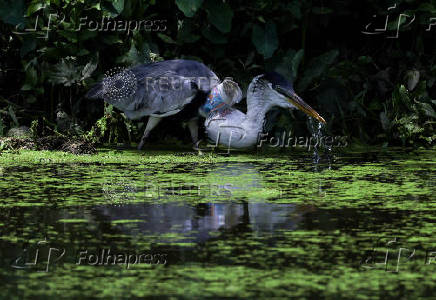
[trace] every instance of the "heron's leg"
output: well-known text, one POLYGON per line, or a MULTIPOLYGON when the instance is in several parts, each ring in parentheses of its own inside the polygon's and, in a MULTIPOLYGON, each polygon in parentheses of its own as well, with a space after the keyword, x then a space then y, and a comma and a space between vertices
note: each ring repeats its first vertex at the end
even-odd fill
POLYGON ((143 135, 140 142, 138 146, 138 150, 141 150, 146 140, 150 134, 151 130, 160 122, 162 118, 158 117, 150 116, 143 135))
POLYGON ((188 128, 189 128, 193 144, 194 142, 195 144, 198 140, 198 127, 199 129, 198 122, 198 118, 193 118, 188 121, 188 128))
POLYGON ((199 130, 198 121, 198 117, 191 119, 188 121, 188 125, 190 132, 193 144, 193 149, 196 150, 200 150, 199 146, 200 142, 200 141, 198 138, 198 128, 199 130))

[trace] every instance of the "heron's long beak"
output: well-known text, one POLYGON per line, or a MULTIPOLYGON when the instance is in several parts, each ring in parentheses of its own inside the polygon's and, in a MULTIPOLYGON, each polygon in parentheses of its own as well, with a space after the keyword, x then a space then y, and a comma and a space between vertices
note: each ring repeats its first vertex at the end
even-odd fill
POLYGON ((305 102, 293 91, 289 91, 280 87, 278 87, 279 92, 281 92, 287 99, 287 101, 308 115, 314 118, 323 123, 327 122, 312 108, 305 102))

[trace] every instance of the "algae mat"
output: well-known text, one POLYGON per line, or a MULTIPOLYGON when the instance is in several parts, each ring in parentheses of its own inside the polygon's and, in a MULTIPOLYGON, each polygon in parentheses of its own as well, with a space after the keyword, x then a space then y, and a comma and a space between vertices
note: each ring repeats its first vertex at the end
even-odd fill
POLYGON ((56 298, 60 296, 74 298, 81 296, 119 298, 139 297, 212 298, 234 298, 309 297, 366 299, 370 298, 431 297, 436 294, 435 183, 435 150, 410 151, 391 149, 337 153, 315 164, 311 153, 233 153, 229 156, 206 153, 202 155, 164 151, 137 152, 100 149, 99 154, 79 156, 58 152, 31 151, 3 152, 0 156, 0 244, 2 295, 10 297, 56 298))

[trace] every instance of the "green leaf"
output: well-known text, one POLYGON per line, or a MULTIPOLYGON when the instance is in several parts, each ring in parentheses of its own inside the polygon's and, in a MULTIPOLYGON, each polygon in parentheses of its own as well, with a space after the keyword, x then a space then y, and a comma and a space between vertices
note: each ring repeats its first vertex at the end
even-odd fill
POLYGON ((133 65, 137 63, 140 59, 140 55, 133 42, 132 42, 129 50, 125 55, 121 57, 120 62, 125 63, 129 65, 133 65))
POLYGON ((308 64, 306 69, 303 74, 303 76, 298 85, 299 86, 299 90, 304 91, 313 81, 315 79, 321 76, 326 70, 334 61, 339 54, 339 50, 332 50, 319 56, 312 59, 308 64))
POLYGON ((260 27, 259 25, 255 24, 252 32, 252 41, 256 48, 258 53, 264 55, 264 58, 270 58, 278 47, 278 38, 275 24, 269 21, 264 28, 260 27))
POLYGON ((81 80, 83 80, 90 77, 92 73, 96 70, 97 66, 97 62, 96 60, 92 60, 86 64, 82 71, 82 76, 81 80))
POLYGON ((323 7, 313 7, 312 9, 312 13, 315 14, 320 15, 329 14, 333 12, 333 10, 329 8, 323 7))
POLYGON ((207 39, 214 44, 226 44, 228 40, 227 40, 226 36, 212 26, 206 26, 202 28, 202 35, 207 39))
POLYGON ((392 34, 395 35, 397 30, 400 29, 398 30, 404 31, 409 26, 401 26, 404 24, 410 22, 411 18, 412 20, 412 15, 409 19, 409 17, 398 18, 394 19, 396 20, 390 21, 388 23, 387 29, 390 31, 396 31, 392 34))
POLYGON ((144 13, 145 12, 145 8, 149 6, 148 5, 147 3, 143 3, 139 4, 139 7, 136 6, 136 2, 134 1, 125 1, 124 6, 124 8, 122 12, 123 19, 128 20, 133 20, 135 15, 140 15, 144 13), (144 8, 142 7, 145 6, 144 8))
MULTIPOLYGON (((417 11, 432 12, 434 12, 436 10, 436 6, 430 3, 422 3, 417 9, 417 11)), ((433 1, 429 1, 427 2, 431 2, 433 1)))
POLYGON ((79 33, 75 31, 63 30, 58 30, 57 33, 58 33, 62 36, 66 38, 69 42, 73 43, 77 43, 78 34, 79 33))
POLYGON ((193 17, 197 11, 201 6, 203 2, 203 0, 176 0, 176 3, 179 9, 183 12, 186 17, 193 17))
POLYGON ((176 42, 169 36, 162 33, 157 33, 158 37, 165 42, 171 44, 176 44, 176 42))
POLYGON ((94 8, 100 11, 101 9, 100 2, 94 4, 90 7, 93 8, 94 8))
POLYGON ((371 57, 369 56, 359 56, 358 58, 358 62, 364 64, 368 64, 372 62, 373 61, 371 57))
POLYGON ((436 113, 433 108, 429 103, 419 102, 417 102, 420 108, 424 113, 427 116, 431 118, 436 119, 436 113))
POLYGON ((30 104, 35 103, 37 102, 37 98, 33 95, 29 95, 28 97, 27 95, 26 102, 30 104))
MULTIPOLYGON (((5 127, 3 123, 3 121, 0 115, 0 136, 4 136, 4 131, 5 127)), ((2 148, 0 145, 0 149, 2 148)))
POLYGON ((78 57, 88 55, 91 53, 89 50, 82 48, 78 53, 77 51, 77 55, 78 57))
POLYGON ((10 105, 9 104, 8 110, 9 114, 13 121, 16 127, 20 126, 19 125, 19 122, 18 121, 15 113, 12 106, 10 105))
POLYGON ((96 31, 85 30, 81 31, 79 35, 79 39, 80 41, 84 41, 89 39, 94 38, 97 36, 97 31, 96 31))
POLYGON ((391 123, 387 117, 386 113, 383 111, 384 112, 380 112, 379 117, 380 115, 380 119, 382 126, 383 130, 388 131, 389 131, 391 127, 391 123))
POLYGON ((129 65, 135 65, 147 62, 151 61, 150 60, 150 50, 147 43, 143 43, 141 47, 136 47, 133 41, 132 40, 131 46, 129 50, 126 54, 119 58, 117 60, 118 63, 123 63, 129 65), (140 48, 139 50, 137 49, 140 48))
POLYGON ((20 50, 20 56, 23 57, 28 53, 36 49, 36 39, 32 37, 26 36, 24 38, 22 46, 20 50))
MULTIPOLYGON (((406 74, 407 85, 407 89, 410 91, 413 91, 419 82, 420 78, 420 72, 416 70, 409 70, 406 74)), ((425 85, 424 88, 425 90, 425 85)))
POLYGON ((194 34, 195 29, 193 23, 188 19, 187 19, 182 22, 180 27, 178 33, 177 39, 178 43, 193 43, 199 40, 200 36, 196 34, 194 34))
POLYGON ((273 70, 279 73, 287 78, 295 79, 297 77, 298 69, 300 63, 304 55, 304 50, 300 49, 298 52, 293 49, 289 49, 285 54, 281 56, 279 55, 275 55, 274 58, 270 59, 266 65, 266 70, 273 70))
MULTIPOLYGON (((103 16, 106 17, 112 18, 116 17, 120 14, 113 4, 109 2, 100 2, 100 7, 103 12, 103 16)), ((120 4, 121 3, 116 3, 117 6, 118 4, 118 9, 120 4)))
POLYGON ((43 48, 36 50, 40 53, 43 54, 46 58, 53 59, 59 59, 59 58, 61 55, 62 50, 58 48, 54 47, 41 47, 43 48))
POLYGON ((112 4, 115 9, 119 15, 120 13, 121 15, 122 10, 123 12, 124 6, 124 0, 112 0, 112 4))
POLYGON ((299 50, 298 50, 292 59, 291 68, 293 78, 297 78, 298 70, 300 64, 304 55, 304 51, 305 50, 301 49, 299 50))
POLYGON ((54 71, 51 72, 49 76, 49 81, 55 84, 62 84, 65 86, 70 86, 74 84, 79 81, 80 81, 81 77, 81 73, 75 65, 73 61, 61 59, 63 60, 54 66, 54 71))
POLYGON ((292 16, 298 20, 300 20, 302 16, 301 9, 301 3, 297 0, 295 0, 293 1, 287 5, 288 12, 289 11, 292 15, 292 16))
POLYGON ((115 34, 111 34, 109 35, 104 35, 102 38, 103 43, 110 45, 115 44, 121 44, 123 42, 119 37, 119 36, 115 34))
POLYGON ((205 4, 205 8, 207 12, 209 22, 215 26, 219 30, 224 33, 230 32, 232 20, 234 14, 232 8, 228 4, 223 2, 219 0, 208 0, 205 4))
POLYGON ((13 25, 17 25, 25 22, 24 15, 25 8, 24 4, 24 0, 2 0, 0 3, 0 20, 1 20, 6 23, 13 25))
POLYGON ((394 108, 398 109, 401 107, 410 108, 412 105, 411 100, 409 96, 409 94, 405 86, 401 85, 393 91, 392 96, 392 103, 394 108))
POLYGON ((36 86, 38 79, 37 71, 36 70, 33 66, 29 66, 26 71, 26 75, 25 82, 21 89, 22 90, 24 91, 31 90, 36 86))
POLYGON ((30 4, 29 5, 27 9, 27 16, 29 16, 33 14, 34 12, 38 11, 46 6, 46 4, 39 2, 34 2, 30 4))
POLYGON ((350 112, 356 112, 361 116, 364 118, 365 118, 367 114, 366 113, 363 107, 356 101, 352 101, 348 104, 348 108, 350 112))

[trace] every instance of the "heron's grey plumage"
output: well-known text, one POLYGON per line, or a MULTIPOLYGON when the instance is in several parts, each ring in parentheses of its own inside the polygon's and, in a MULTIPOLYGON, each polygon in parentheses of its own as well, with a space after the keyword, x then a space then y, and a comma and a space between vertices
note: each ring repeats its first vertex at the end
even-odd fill
POLYGON ((205 123, 206 132, 208 137, 212 142, 234 148, 244 148, 254 146, 258 141, 260 136, 263 132, 266 115, 269 111, 275 107, 280 107, 286 109, 293 109, 297 108, 321 122, 325 123, 325 120, 313 109, 298 96, 293 89, 292 83, 279 74, 274 72, 258 75, 253 79, 248 88, 247 95, 247 112, 246 114, 226 104, 218 106, 208 114, 205 123))
POLYGON ((143 116, 155 115, 164 117, 177 113, 194 98, 198 91, 206 93, 220 82, 216 74, 203 64, 199 62, 187 60, 168 60, 165 61, 136 66, 127 70, 128 74, 124 77, 108 79, 99 83, 88 92, 87 98, 101 98, 124 112, 129 119, 137 119, 143 116), (110 93, 110 89, 114 89, 115 84, 127 79, 136 80, 135 91, 128 97, 113 97, 110 93))
POLYGON ((178 112, 195 97, 198 91, 198 87, 187 77, 179 76, 173 71, 167 71, 159 76, 153 77, 147 77, 144 79, 146 82, 138 87, 138 91, 130 101, 123 106, 119 105, 118 108, 124 111, 127 117, 131 119, 137 119, 143 116, 148 115, 161 116, 163 117, 172 115, 178 112))
POLYGON ((100 98, 123 111, 129 119, 138 119, 144 116, 149 116, 148 122, 138 147, 140 150, 152 129, 159 123, 162 118, 178 113, 189 104, 185 111, 189 111, 189 126, 194 145, 198 142, 198 126, 197 121, 199 113, 199 108, 206 100, 207 96, 216 86, 225 103, 232 105, 240 101, 242 97, 242 93, 238 85, 228 78, 221 83, 216 74, 200 62, 188 60, 168 60, 149 64, 140 65, 124 70, 116 71, 109 74, 100 82, 90 89, 86 96, 90 98, 100 98))

